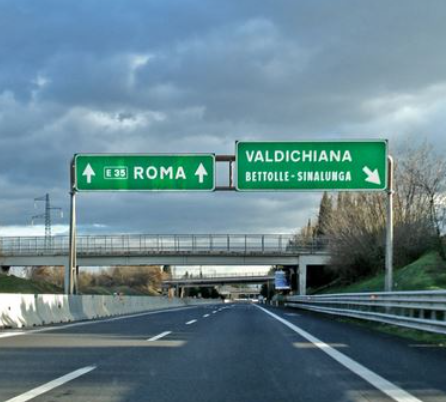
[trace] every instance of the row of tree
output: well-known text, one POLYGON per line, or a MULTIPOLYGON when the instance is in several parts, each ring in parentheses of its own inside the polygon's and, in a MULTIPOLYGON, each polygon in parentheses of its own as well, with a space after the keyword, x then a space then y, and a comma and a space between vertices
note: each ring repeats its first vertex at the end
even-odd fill
MULTIPOLYGON (((444 259, 445 253, 442 232, 445 221, 446 181, 446 160, 438 154, 426 143, 416 148, 408 148, 398 154, 395 160, 394 193, 394 262, 396 267, 404 266, 416 259, 429 250, 437 250, 444 259)), ((309 240, 316 237, 330 237, 331 266, 343 281, 349 282, 364 276, 373 274, 383 270, 385 261, 386 209, 387 195, 384 193, 340 192, 335 195, 323 193, 316 222, 309 221, 306 227, 301 229, 299 236, 309 240)))

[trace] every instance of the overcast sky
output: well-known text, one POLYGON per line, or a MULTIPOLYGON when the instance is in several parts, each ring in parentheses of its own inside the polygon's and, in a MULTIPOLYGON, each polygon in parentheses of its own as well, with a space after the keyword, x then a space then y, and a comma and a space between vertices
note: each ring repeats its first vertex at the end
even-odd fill
MULTIPOLYGON (((210 0, 206 1, 94 0, 59 1, 0 0, 0 233, 13 235, 28 233, 43 234, 43 227, 30 228, 34 197, 49 193, 54 204, 65 209, 64 219, 54 215, 55 231, 62 232, 67 229, 69 204, 69 162, 74 153, 191 152, 233 154, 235 140, 285 140, 339 138, 388 138, 392 148, 413 138, 427 137, 438 149, 445 149, 446 83, 446 0, 378 0, 368 1, 346 0, 210 0)), ((221 193, 185 194, 134 193, 80 194, 78 198, 79 233, 95 232, 188 233, 291 233, 315 215, 321 193, 221 193)))

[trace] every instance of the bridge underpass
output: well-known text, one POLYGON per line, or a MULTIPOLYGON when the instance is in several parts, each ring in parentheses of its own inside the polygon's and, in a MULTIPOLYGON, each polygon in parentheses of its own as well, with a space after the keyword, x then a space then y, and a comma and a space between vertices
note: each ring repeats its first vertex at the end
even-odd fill
POLYGON ((68 294, 70 287, 77 288, 79 267, 138 265, 177 265, 252 266, 258 265, 271 266, 298 266, 299 284, 299 291, 302 295, 306 293, 307 267, 313 265, 326 265, 329 259, 328 247, 329 243, 327 239, 315 239, 307 241, 288 234, 241 234, 177 235, 128 234, 124 235, 77 235, 76 240, 77 255, 76 270, 70 272, 68 258, 69 242, 68 236, 55 236, 50 239, 43 237, 0 237, 0 266, 4 269, 13 266, 65 266, 65 290, 68 294))
MULTIPOLYGON (((183 296, 185 288, 198 287, 221 287, 225 288, 225 285, 248 285, 268 283, 274 283, 275 277, 264 272, 263 273, 259 272, 255 273, 251 272, 236 272, 238 273, 216 274, 212 275, 206 274, 202 274, 198 276, 189 276, 175 277, 169 280, 163 281, 163 290, 172 289, 176 289, 177 294, 181 297, 183 296)), ((251 288, 249 295, 253 293, 251 288)), ((231 289, 237 289, 239 288, 231 287, 231 289)), ((226 286, 226 290, 230 288, 226 286)))
POLYGON ((226 299, 234 301, 241 300, 254 300, 259 298, 260 292, 260 287, 237 287, 225 285, 225 286, 218 287, 219 294, 224 295, 226 299))

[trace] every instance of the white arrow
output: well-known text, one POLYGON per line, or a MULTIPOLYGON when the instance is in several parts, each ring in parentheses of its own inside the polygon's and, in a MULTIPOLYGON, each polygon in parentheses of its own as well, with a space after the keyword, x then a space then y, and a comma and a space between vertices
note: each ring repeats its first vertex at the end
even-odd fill
POLYGON ((85 169, 82 174, 82 175, 87 177, 87 183, 90 185, 92 176, 95 176, 95 173, 90 164, 87 164, 86 168, 85 169))
POLYGON ((196 174, 194 175, 199 177, 199 183, 203 183, 204 179, 204 176, 207 176, 208 174, 202 163, 201 162, 198 168, 195 173, 196 174))
POLYGON ((380 177, 379 174, 378 169, 372 170, 366 166, 363 168, 363 172, 367 175, 367 179, 366 177, 365 181, 375 184, 380 185, 381 183, 380 177))

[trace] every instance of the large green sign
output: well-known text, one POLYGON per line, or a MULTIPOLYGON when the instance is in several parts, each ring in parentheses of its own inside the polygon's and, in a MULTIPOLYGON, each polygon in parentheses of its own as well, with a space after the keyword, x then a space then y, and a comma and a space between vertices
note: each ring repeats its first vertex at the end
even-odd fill
POLYGON ((215 187, 215 156, 210 154, 203 155, 199 154, 179 154, 171 155, 155 154, 107 155, 77 154, 74 160, 74 190, 79 191, 175 191, 179 190, 202 191, 213 191, 215 187))
POLYGON ((236 165, 237 171, 236 188, 240 191, 265 191, 338 190, 342 191, 353 190, 375 191, 387 189, 387 142, 383 140, 371 140, 369 141, 315 141, 293 142, 237 142, 236 147, 236 165))

